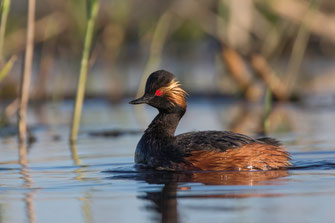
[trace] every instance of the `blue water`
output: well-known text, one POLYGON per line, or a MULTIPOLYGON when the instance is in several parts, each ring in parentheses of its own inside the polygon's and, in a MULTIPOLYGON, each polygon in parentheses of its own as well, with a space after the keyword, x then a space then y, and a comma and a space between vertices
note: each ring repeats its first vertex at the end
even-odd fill
MULTIPOLYGON (((115 130, 141 130, 154 116, 156 111, 146 107, 143 114, 147 116, 141 123, 136 120, 133 108, 125 102, 120 105, 112 105, 103 101, 88 101, 85 106, 78 144, 71 147, 68 142, 69 128, 72 107, 70 103, 52 104, 31 108, 29 112, 29 123, 37 140, 29 147, 26 164, 18 164, 18 147, 15 136, 1 136, 0 144, 0 222, 193 222, 332 222, 335 218, 335 139, 333 135, 335 131, 335 109, 326 108, 317 110, 302 106, 285 104, 276 106, 271 118, 270 135, 282 141, 288 151, 292 153, 294 166, 288 170, 256 172, 192 172, 174 173, 134 169, 133 154, 141 134, 125 134, 118 137, 105 137, 89 136, 91 131, 115 130)), ((232 129, 252 135, 259 128, 262 111, 262 105, 248 105, 238 102, 224 102, 212 100, 195 100, 190 103, 188 110, 178 129, 178 133, 195 130, 215 129, 219 130, 232 129)))

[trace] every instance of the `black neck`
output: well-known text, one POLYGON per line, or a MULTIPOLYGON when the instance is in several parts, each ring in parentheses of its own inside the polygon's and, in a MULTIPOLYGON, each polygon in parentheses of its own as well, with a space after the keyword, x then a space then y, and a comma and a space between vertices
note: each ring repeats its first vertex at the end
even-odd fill
POLYGON ((160 111, 159 113, 151 123, 146 131, 146 133, 155 133, 159 134, 163 136, 174 136, 176 128, 177 128, 179 122, 183 115, 184 115, 185 111, 184 109, 178 110, 180 111, 169 113, 164 111, 160 111))

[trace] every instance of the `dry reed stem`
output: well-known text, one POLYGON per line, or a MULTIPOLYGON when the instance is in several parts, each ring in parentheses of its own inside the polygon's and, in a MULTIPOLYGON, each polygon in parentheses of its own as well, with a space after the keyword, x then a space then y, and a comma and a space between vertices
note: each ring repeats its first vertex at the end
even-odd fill
POLYGON ((227 66, 227 68, 234 79, 235 80, 236 80, 240 87, 244 89, 248 88, 252 81, 250 76, 247 71, 243 60, 240 56, 234 49, 227 47, 226 46, 223 50, 223 58, 227 66))
POLYGON ((283 83, 277 76, 271 68, 267 62, 264 57, 258 54, 255 54, 251 56, 251 63, 252 67, 257 75, 262 79, 277 99, 282 100, 286 100, 290 97, 287 93, 287 89, 283 83))
POLYGON ((27 158, 27 149, 26 144, 22 143, 20 143, 19 148, 19 164, 23 167, 21 168, 26 168, 27 166, 28 161, 27 158))
POLYGON ((243 60, 239 54, 233 49, 229 47, 224 47, 222 51, 222 56, 225 63, 229 72, 228 72, 231 76, 237 83, 241 89, 243 89, 248 100, 253 101, 258 100, 260 97, 260 89, 256 86, 258 85, 253 84, 251 76, 247 70, 246 66, 243 60))
POLYGON ((27 107, 29 99, 29 95, 31 75, 33 58, 34 37, 35 19, 35 10, 36 0, 29 0, 28 5, 28 9, 27 38, 26 51, 25 55, 24 70, 21 83, 20 101, 20 105, 18 117, 19 139, 20 143, 26 143, 27 139, 27 128, 26 117, 27 107))

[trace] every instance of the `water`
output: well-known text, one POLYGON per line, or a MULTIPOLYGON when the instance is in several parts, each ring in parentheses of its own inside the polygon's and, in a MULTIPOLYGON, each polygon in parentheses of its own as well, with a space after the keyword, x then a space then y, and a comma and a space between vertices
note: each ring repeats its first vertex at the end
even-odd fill
MULTIPOLYGON (((27 165, 18 165, 18 147, 15 136, 8 135, 0 137, 0 222, 161 222, 314 222, 332 222, 335 217, 334 207, 335 203, 335 140, 333 136, 335 129, 335 109, 326 107, 317 109, 299 105, 277 105, 272 118, 273 136, 281 140, 291 153, 295 167, 285 171, 247 172, 197 172, 175 173, 136 170, 133 165, 133 155, 137 142, 142 135, 130 130, 138 130, 142 127, 136 120, 132 107, 126 103, 119 105, 111 105, 103 101, 88 101, 85 106, 81 131, 78 144, 72 147, 68 144, 68 123, 70 119, 72 107, 70 103, 53 104, 32 108, 29 112, 29 123, 37 140, 29 148, 27 165), (89 136, 91 131, 112 130, 126 130, 125 134, 118 137, 107 137, 89 136)), ((187 112, 178 129, 178 133, 195 130, 216 129, 235 129, 249 133, 257 131, 262 107, 246 105, 238 102, 228 102, 217 100, 198 100, 191 101, 187 112)), ((156 111, 149 108, 145 110, 149 120, 155 115, 156 111)))

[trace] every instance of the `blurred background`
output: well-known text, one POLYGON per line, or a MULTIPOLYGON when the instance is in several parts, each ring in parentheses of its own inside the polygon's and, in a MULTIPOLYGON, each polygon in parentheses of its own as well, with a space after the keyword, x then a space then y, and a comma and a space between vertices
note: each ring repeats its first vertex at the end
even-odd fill
MULTIPOLYGON (((335 78, 335 2, 331 0, 210 0, 206 1, 188 0, 165 1, 145 0, 101 0, 99 12, 95 27, 89 66, 86 94, 87 98, 104 98, 114 103, 119 102, 126 97, 134 97, 142 80, 152 72, 158 69, 165 69, 175 74, 192 97, 200 96, 217 97, 241 97, 251 101, 262 101, 268 88, 275 99, 302 101, 316 106, 334 104, 335 78)), ((85 1, 71 0, 45 0, 37 3, 36 10, 35 45, 30 99, 32 102, 61 101, 75 97, 86 26, 88 6, 85 1)), ((15 106, 13 102, 18 96, 26 41, 27 1, 12 1, 9 11, 6 29, 0 41, 0 63, 2 69, 9 61, 13 64, 8 73, 0 75, 0 88, 1 112, 15 118, 15 106)))
POLYGON ((29 103, 27 111, 28 135, 28 146, 18 144, 17 135, 18 109, 25 110, 19 99, 26 47, 28 4, 34 1, 1 0, 0 48, 0 222, 105 222, 113 218, 115 222, 175 222, 214 222, 220 219, 230 222, 307 222, 326 222, 334 218, 335 146, 335 0, 100 0, 100 8, 95 23, 89 61, 86 97, 82 112, 78 143, 69 144, 70 126, 76 94, 88 20, 93 0, 36 0, 34 51, 29 103), (175 134, 196 130, 231 130, 253 136, 266 135, 279 139, 292 155, 294 167, 288 171, 244 174, 208 175, 207 182, 199 177, 180 174, 173 177, 137 172, 133 165, 134 150, 144 130, 157 113, 156 109, 129 105, 128 101, 142 92, 147 75, 159 69, 165 69, 175 74, 189 94, 188 109, 175 134))

